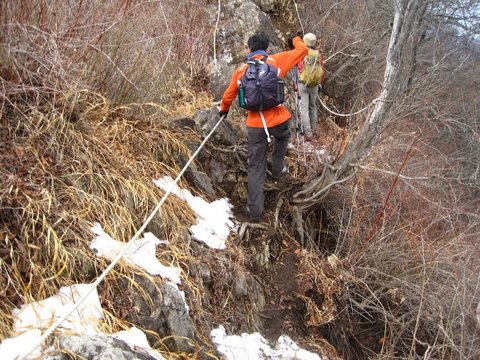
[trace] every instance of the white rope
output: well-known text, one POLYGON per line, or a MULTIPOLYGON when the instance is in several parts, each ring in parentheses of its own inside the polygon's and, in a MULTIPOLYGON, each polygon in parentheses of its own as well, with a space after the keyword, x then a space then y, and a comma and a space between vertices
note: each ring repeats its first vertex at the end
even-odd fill
POLYGON ((216 48, 216 34, 218 30, 218 26, 220 18, 221 6, 221 0, 218 0, 218 4, 217 17, 214 32, 213 43, 214 61, 215 65, 217 63, 216 48))
POLYGON ((344 117, 348 117, 356 115, 366 110, 374 103, 380 99, 381 98, 378 98, 374 99, 371 103, 362 109, 357 111, 353 113, 345 114, 341 114, 333 111, 328 108, 324 103, 319 95, 317 95, 317 97, 324 108, 329 112, 337 116, 344 117))
POLYGON ((297 16, 299 22, 303 33, 304 33, 304 28, 301 20, 300 17, 298 9, 298 6, 295 0, 294 3, 294 4, 297 16))
POLYGON ((30 347, 28 351, 19 359, 26 359, 36 348, 41 346, 46 340, 59 326, 65 320, 82 304, 91 293, 100 283, 121 259, 134 243, 134 242, 144 231, 166 200, 178 182, 205 144, 224 119, 226 115, 223 115, 216 124, 200 145, 196 151, 191 157, 178 175, 169 189, 164 195, 160 201, 150 214, 141 227, 137 231, 123 249, 91 286, 89 290, 76 302, 74 304, 71 309, 50 326, 34 345, 30 347))

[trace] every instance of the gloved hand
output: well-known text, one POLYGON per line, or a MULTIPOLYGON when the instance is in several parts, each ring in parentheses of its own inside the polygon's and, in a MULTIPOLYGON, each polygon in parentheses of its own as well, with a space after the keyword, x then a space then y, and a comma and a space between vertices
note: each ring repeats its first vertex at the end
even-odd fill
POLYGON ((293 33, 291 33, 288 37, 288 45, 289 49, 294 49, 293 40, 296 35, 293 33))
POLYGON ((288 40, 288 45, 290 49, 294 49, 293 40, 296 36, 303 38, 303 32, 298 30, 296 34, 292 33, 289 35, 288 40))
POLYGON ((219 111, 219 115, 220 117, 225 116, 225 118, 228 114, 228 111, 219 111))

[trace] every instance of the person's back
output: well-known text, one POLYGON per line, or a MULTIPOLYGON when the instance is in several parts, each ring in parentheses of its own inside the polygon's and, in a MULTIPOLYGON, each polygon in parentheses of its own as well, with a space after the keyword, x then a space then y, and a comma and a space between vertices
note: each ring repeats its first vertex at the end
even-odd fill
POLYGON ((323 83, 325 77, 323 58, 318 50, 314 49, 316 42, 316 36, 311 33, 304 34, 304 42, 309 48, 307 56, 299 62, 297 66, 298 72, 298 89, 300 97, 299 111, 300 115, 303 134, 306 141, 312 140, 317 121, 317 108, 316 104, 318 95, 318 89, 323 83))
MULTIPOLYGON (((270 134, 274 139, 274 143, 272 155, 272 179, 279 179, 284 169, 284 160, 287 150, 290 133, 289 121, 291 114, 285 106, 279 105, 259 111, 247 111, 247 118, 246 123, 249 158, 248 165, 248 189, 247 212, 253 221, 261 221, 264 205, 264 194, 263 190, 266 174, 268 141, 270 141, 270 134)), ((258 33, 250 37, 247 44, 250 50, 247 60, 256 60, 265 59, 265 62, 272 65, 277 69, 279 77, 282 78, 308 53, 308 49, 299 36, 290 39, 294 49, 271 55, 267 53, 269 42, 268 38, 262 33, 258 33)), ((227 114, 232 103, 237 96, 242 77, 249 67, 245 64, 236 69, 223 96, 220 107, 220 116, 227 114)))
MULTIPOLYGON (((267 48, 259 48, 251 51, 248 57, 250 59, 262 59, 263 56, 267 55, 266 62, 276 67, 279 71, 279 76, 282 78, 304 57, 308 50, 301 38, 297 37, 293 39, 294 49, 270 55, 266 52, 267 48)), ((243 64, 235 71, 229 84, 223 96, 220 108, 222 112, 227 112, 238 93, 238 84, 241 78, 247 69, 247 64, 243 64)), ((292 116, 284 105, 262 111, 267 127, 272 127, 288 120, 292 116)), ((248 111, 246 125, 253 127, 262 128, 263 124, 260 113, 255 111, 248 111)), ((265 45, 258 45, 254 44, 255 47, 259 46, 264 47, 265 45)), ((264 35, 256 34, 263 37, 264 35)))

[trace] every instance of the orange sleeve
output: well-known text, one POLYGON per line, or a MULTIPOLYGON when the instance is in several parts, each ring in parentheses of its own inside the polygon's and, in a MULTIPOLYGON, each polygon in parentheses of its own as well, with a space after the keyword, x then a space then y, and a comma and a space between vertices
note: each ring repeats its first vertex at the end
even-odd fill
POLYGON ((308 48, 300 37, 296 36, 293 40, 294 49, 288 51, 280 52, 270 56, 276 60, 278 68, 280 68, 280 77, 284 78, 286 74, 306 56, 308 52, 308 48))

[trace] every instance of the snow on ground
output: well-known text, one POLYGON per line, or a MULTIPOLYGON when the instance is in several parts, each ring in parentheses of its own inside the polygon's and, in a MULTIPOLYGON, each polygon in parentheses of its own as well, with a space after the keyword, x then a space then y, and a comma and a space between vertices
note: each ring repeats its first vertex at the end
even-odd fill
POLYGON ((181 199, 187 202, 196 214, 198 223, 192 226, 190 229, 194 238, 212 248, 217 249, 226 249, 225 242, 231 232, 234 228, 234 224, 230 219, 232 216, 231 210, 232 206, 226 198, 216 200, 211 203, 207 202, 202 197, 192 195, 188 190, 182 189, 174 184, 174 180, 170 177, 165 177, 153 181, 157 186, 166 192, 170 191, 181 199))
POLYGON ((103 257, 113 261, 128 245, 129 247, 124 256, 124 260, 132 265, 143 269, 153 275, 158 275, 165 279, 168 279, 177 284, 181 283, 180 277, 181 269, 174 267, 168 267, 161 264, 156 257, 156 246, 167 242, 165 241, 160 241, 156 236, 151 233, 145 233, 143 238, 135 240, 132 244, 125 243, 115 240, 105 232, 100 224, 96 223, 92 228, 92 232, 98 236, 90 243, 90 248, 96 251, 97 256, 103 257))
POLYGON ((218 328, 211 331, 211 338, 218 351, 228 360, 260 360, 264 359, 283 360, 323 360, 319 355, 300 348, 292 339, 285 335, 280 336, 274 348, 273 349, 264 337, 259 333, 248 334, 244 333, 240 335, 227 335, 223 326, 219 326, 218 328))
POLYGON ((91 335, 98 333, 97 321, 103 319, 102 309, 96 288, 92 289, 90 284, 77 284, 67 287, 63 287, 59 290, 58 294, 43 300, 24 305, 19 309, 14 309, 12 313, 14 319, 13 330, 18 333, 33 329, 44 329, 50 326, 54 321, 63 316, 68 312, 76 301, 85 295, 91 290, 85 301, 62 323, 62 328, 77 333, 91 335))
MULTIPOLYGON (((31 347, 40 342, 41 332, 72 308, 75 302, 91 289, 92 284, 78 284, 68 287, 62 287, 57 295, 44 300, 25 305, 13 311, 14 325, 13 329, 17 336, 4 340, 0 345, 0 360, 23 359, 31 347)), ((322 360, 318 355, 299 348, 288 336, 281 336, 273 349, 260 333, 233 335, 227 336, 224 328, 221 326, 211 332, 212 341, 219 351, 226 359, 245 360, 273 359, 322 360)), ((214 249, 224 249, 226 240, 233 229, 231 206, 227 199, 222 199, 209 203, 200 197, 194 196, 188 191, 173 185, 173 180, 169 177, 154 181, 156 185, 167 191, 173 189, 173 193, 188 203, 197 215, 198 223, 190 228, 194 237, 214 249)), ((167 243, 160 240, 150 233, 145 233, 143 238, 133 242, 124 255, 124 260, 133 266, 137 266, 152 274, 171 281, 170 285, 177 289, 185 300, 184 293, 179 290, 181 268, 163 266, 156 257, 156 246, 167 243)), ((103 319, 103 313, 96 289, 93 289, 82 304, 61 325, 61 330, 73 331, 78 334, 100 334, 98 323, 103 319)), ((95 224, 91 230, 96 236, 89 247, 99 255, 113 261, 125 248, 126 244, 115 240, 105 232, 100 224, 95 224)), ((143 332, 135 327, 110 335, 124 341, 134 350, 146 353, 159 360, 163 360, 162 356, 151 349, 143 332)), ((41 349, 36 349, 28 357, 38 359, 41 355, 41 349)), ((49 355, 43 355, 45 360, 49 355)))
MULTIPOLYGON (((103 313, 96 288, 92 289, 90 284, 79 284, 68 287, 62 287, 58 294, 43 300, 24 305, 19 309, 14 309, 12 313, 14 321, 13 331, 20 335, 5 340, 0 345, 0 360, 12 360, 25 357, 32 346, 38 343, 41 337, 41 331, 46 329, 72 309, 74 303, 85 296, 87 296, 83 303, 61 324, 60 330, 67 330, 80 335, 93 335, 101 333, 98 326, 99 321, 103 319, 103 313), (90 295, 86 295, 90 289, 90 295)), ((143 238, 128 244, 115 240, 104 231, 100 224, 96 223, 91 230, 96 236, 89 247, 100 256, 112 260, 125 250, 124 260, 131 265, 141 268, 153 275, 158 275, 167 280, 169 284, 177 290, 185 301, 185 293, 179 290, 177 284, 181 283, 180 276, 181 268, 163 266, 156 257, 156 246, 167 242, 160 240, 150 233, 145 233, 143 238)), ((145 334, 136 328, 131 328, 130 330, 111 335, 124 341, 133 349, 148 353, 153 357, 160 360, 164 359, 160 355, 152 350, 148 344, 145 334)), ((38 358, 42 351, 36 348, 29 358, 38 358)), ((189 306, 185 303, 187 311, 189 306)))
POLYGON ((146 336, 144 332, 139 329, 135 327, 131 327, 130 329, 121 331, 114 334, 111 336, 117 339, 123 341, 130 346, 131 349, 136 350, 142 351, 146 351, 148 355, 158 360, 164 360, 165 358, 158 353, 154 351, 152 351, 146 336))
MULTIPOLYGON (((28 355, 27 359, 39 359, 43 351, 37 348, 29 354, 30 349, 41 340, 41 329, 44 330, 59 318, 71 310, 77 300, 85 295, 91 288, 92 284, 78 284, 68 287, 62 287, 58 294, 41 301, 31 303, 13 311, 14 325, 12 329, 20 335, 4 340, 0 345, 0 360, 10 360, 23 359, 28 355)), ((93 289, 82 304, 61 324, 60 330, 64 331, 73 332, 79 335, 92 335, 101 334, 98 324, 103 318, 103 312, 98 295, 97 290, 93 289)), ((159 360, 164 360, 157 352, 153 351, 147 341, 144 333, 135 327, 128 330, 116 333, 111 336, 124 341, 134 350, 145 352, 159 360)), ((48 358, 48 354, 43 354, 44 358, 48 358)))
POLYGON ((152 275, 157 275, 167 280, 167 283, 178 291, 184 301, 185 306, 188 312, 189 308, 185 301, 185 295, 183 291, 180 291, 177 285, 181 283, 180 275, 182 270, 177 267, 168 267, 161 264, 156 257, 156 246, 162 244, 169 244, 166 240, 160 241, 156 236, 151 233, 145 233, 143 238, 136 240, 131 244, 125 243, 115 240, 105 232, 100 224, 96 223, 91 229, 93 233, 97 235, 90 245, 91 249, 96 251, 97 256, 106 258, 113 261, 126 247, 130 247, 126 251, 123 258, 128 263, 133 266, 143 269, 152 275))
POLYGON ((41 349, 37 348, 33 349, 30 352, 30 347, 37 343, 41 336, 41 330, 37 329, 32 329, 14 337, 5 339, 0 345, 0 359, 5 360, 11 360, 22 359, 26 357, 29 359, 39 359, 42 353, 41 349))

